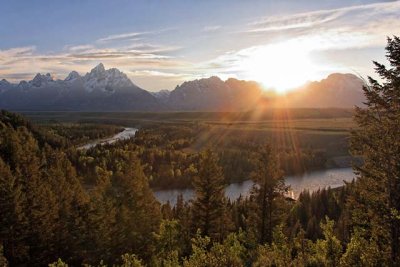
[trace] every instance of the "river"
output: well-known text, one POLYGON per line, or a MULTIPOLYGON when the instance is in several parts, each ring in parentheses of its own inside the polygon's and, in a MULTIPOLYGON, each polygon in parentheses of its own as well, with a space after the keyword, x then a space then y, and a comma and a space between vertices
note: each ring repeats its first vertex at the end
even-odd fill
MULTIPOLYGON (((352 168, 334 168, 336 169, 331 169, 315 171, 308 173, 296 175, 293 175, 285 177, 285 183, 291 187, 289 194, 289 196, 296 199, 303 190, 307 189, 311 192, 315 191, 321 188, 325 188, 329 187, 334 188, 344 185, 344 181, 352 181, 355 177, 352 168)), ((175 205, 178 194, 183 194, 183 199, 187 201, 193 198, 195 192, 191 189, 172 189, 170 190, 159 190, 154 192, 156 198, 162 203, 169 201, 171 205, 175 205)), ((119 140, 125 140, 134 136, 138 129, 134 128, 125 128, 123 131, 111 137, 94 141, 77 148, 85 150, 93 147, 97 145, 111 144, 119 140)), ((240 183, 232 183, 225 188, 225 193, 228 198, 232 200, 237 199, 240 195, 247 196, 253 184, 252 180, 247 180, 240 183)))
MULTIPOLYGON (((315 191, 321 188, 325 188, 329 187, 334 188, 344 185, 344 181, 351 182, 355 177, 352 168, 337 168, 335 169, 331 169, 315 171, 308 173, 297 175, 293 175, 285 177, 285 183, 291 186, 291 191, 289 192, 289 196, 296 199, 303 190, 307 189, 311 192, 315 191)), ((182 194, 184 200, 188 201, 194 197, 194 191, 191 189, 183 189, 179 190, 175 189, 169 190, 160 190, 154 192, 156 198, 162 203, 169 201, 171 205, 175 205, 178 194, 182 194)), ((225 188, 225 194, 229 199, 233 200, 237 199, 240 195, 247 196, 253 184, 252 180, 247 180, 241 183, 233 183, 225 188)))
POLYGON ((135 136, 135 133, 139 130, 135 128, 123 128, 125 129, 121 132, 111 137, 102 139, 96 140, 87 144, 78 147, 78 149, 85 150, 89 149, 97 145, 111 144, 119 140, 125 140, 135 136))

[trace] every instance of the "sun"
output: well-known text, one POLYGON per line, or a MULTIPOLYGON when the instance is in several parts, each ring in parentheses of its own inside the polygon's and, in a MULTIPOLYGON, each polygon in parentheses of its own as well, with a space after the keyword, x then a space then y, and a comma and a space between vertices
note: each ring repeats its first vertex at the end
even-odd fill
POLYGON ((278 93, 285 93, 295 88, 300 86, 309 80, 315 77, 318 69, 311 60, 310 55, 310 49, 306 46, 299 43, 281 43, 272 45, 254 47, 247 50, 241 62, 241 68, 247 79, 258 81, 266 88, 273 89, 278 93))

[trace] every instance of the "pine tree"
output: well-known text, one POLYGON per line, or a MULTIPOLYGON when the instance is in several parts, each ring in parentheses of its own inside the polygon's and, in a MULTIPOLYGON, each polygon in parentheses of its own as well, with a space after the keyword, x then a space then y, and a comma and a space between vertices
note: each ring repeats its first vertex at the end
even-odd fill
POLYGON ((180 240, 182 243, 182 249, 183 247, 182 255, 187 255, 190 253, 191 231, 191 213, 190 209, 191 207, 188 202, 185 202, 181 193, 177 198, 177 202, 175 206, 173 208, 173 213, 174 219, 178 220, 180 227, 180 240))
POLYGON ((290 266, 291 260, 291 252, 287 238, 282 231, 282 225, 278 225, 274 230, 273 235, 273 242, 269 246, 268 244, 260 246, 258 250, 257 260, 254 264, 255 267, 264 266, 290 266))
POLYGON ((305 237, 306 232, 302 229, 301 228, 292 242, 293 250, 292 254, 296 255, 295 256, 294 261, 293 259, 292 265, 297 266, 316 266, 315 251, 315 246, 313 242, 305 237))
POLYGON ((76 250, 81 249, 82 238, 84 234, 82 222, 82 216, 81 212, 87 204, 88 200, 77 175, 75 169, 67 158, 66 154, 58 150, 53 149, 46 144, 42 150, 43 157, 41 169, 42 171, 42 179, 51 186, 51 191, 54 193, 58 215, 56 217, 54 237, 55 247, 55 256, 59 257, 70 262, 76 257, 72 253, 76 250))
POLYGON ((285 205, 284 194, 288 189, 284 182, 283 172, 280 170, 278 161, 270 146, 267 146, 259 151, 256 161, 256 167, 252 178, 255 183, 251 193, 251 197, 253 204, 253 211, 250 215, 250 224, 255 226, 256 236, 259 236, 259 241, 262 245, 266 242, 271 243, 274 228, 282 222, 283 209, 285 205))
POLYGON ((386 261, 382 257, 382 255, 374 239, 369 241, 365 239, 361 229, 355 229, 354 233, 352 234, 350 242, 347 245, 346 251, 343 255, 340 260, 340 266, 352 266, 356 267, 369 266, 377 266, 386 261))
POLYGON ((0 157, 0 234, 0 238, 3 242, 5 251, 5 256, 10 260, 10 264, 15 265, 24 261, 28 256, 28 250, 25 242, 26 234, 25 230, 27 227, 27 222, 24 211, 25 200, 21 188, 16 179, 12 174, 8 166, 7 166, 0 157))
POLYGON ((23 208, 23 212, 27 221, 26 226, 22 229, 26 247, 27 247, 30 260, 32 264, 46 264, 50 261, 52 261, 55 254, 56 246, 55 234, 58 205, 53 191, 47 180, 43 178, 41 151, 37 141, 32 134, 25 126, 12 125, 11 121, 9 125, 1 124, 0 136, 2 141, 0 145, 0 155, 7 164, 15 180, 15 185, 20 188, 21 196, 24 203, 23 208))
POLYGON ((194 230, 200 229, 201 234, 205 236, 209 236, 214 240, 221 240, 223 236, 222 229, 224 225, 225 215, 224 177, 223 174, 222 169, 218 164, 218 159, 216 155, 211 152, 211 150, 207 150, 201 154, 198 175, 193 180, 193 184, 195 191, 195 198, 193 202, 192 213, 192 221, 194 230))
POLYGON ((104 170, 99 167, 96 168, 97 182, 96 186, 90 195, 91 199, 90 204, 90 209, 88 219, 88 232, 90 243, 86 245, 91 250, 89 253, 93 260, 97 260, 99 255, 102 255, 102 259, 108 262, 114 258, 115 256, 112 249, 113 241, 116 230, 116 210, 115 197, 110 178, 112 173, 104 170))
POLYGON ((182 245, 180 234, 181 230, 178 221, 174 220, 163 220, 160 225, 160 229, 158 234, 156 234, 157 244, 157 260, 160 266, 165 266, 175 259, 179 259, 179 256, 183 250, 182 245))
POLYGON ((362 156, 364 160, 364 165, 355 169, 359 173, 354 192, 348 202, 353 226, 366 230, 368 234, 367 239, 374 238, 379 241, 379 251, 387 251, 389 262, 400 264, 400 258, 400 133, 400 37, 388 38, 386 49, 386 56, 390 64, 390 68, 374 61, 375 70, 383 80, 382 84, 369 76, 369 84, 363 88, 366 98, 365 107, 357 107, 355 118, 359 128, 352 133, 351 146, 353 154, 362 156))
POLYGON ((6 258, 4 256, 3 251, 3 247, 4 246, 0 245, 0 266, 5 267, 6 267, 8 266, 8 262, 6 258))
POLYGON ((334 229, 334 221, 330 220, 326 216, 326 223, 321 222, 321 229, 323 230, 324 240, 317 240, 316 247, 317 258, 321 260, 319 261, 325 266, 331 267, 338 266, 339 264, 342 253, 342 247, 340 242, 334 234, 333 227, 334 229))
POLYGON ((159 229, 161 218, 160 206, 154 196, 139 160, 132 152, 128 157, 128 159, 121 172, 118 179, 119 183, 115 190, 118 190, 117 203, 118 208, 116 218, 118 231, 115 238, 118 243, 116 247, 119 254, 126 253, 134 253, 139 256, 144 260, 150 259, 154 252, 155 238, 152 233, 156 233, 159 229))

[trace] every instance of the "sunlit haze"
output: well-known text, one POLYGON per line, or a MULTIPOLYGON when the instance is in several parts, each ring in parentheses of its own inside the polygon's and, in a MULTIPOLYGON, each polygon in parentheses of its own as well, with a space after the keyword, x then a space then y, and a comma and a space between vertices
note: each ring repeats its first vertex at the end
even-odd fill
POLYGON ((252 48, 247 51, 248 55, 239 65, 243 70, 243 78, 260 82, 266 89, 271 89, 275 90, 279 93, 283 93, 287 91, 303 84, 308 80, 315 80, 319 78, 317 73, 318 67, 312 61, 309 48, 308 48, 301 43, 283 43, 252 48))

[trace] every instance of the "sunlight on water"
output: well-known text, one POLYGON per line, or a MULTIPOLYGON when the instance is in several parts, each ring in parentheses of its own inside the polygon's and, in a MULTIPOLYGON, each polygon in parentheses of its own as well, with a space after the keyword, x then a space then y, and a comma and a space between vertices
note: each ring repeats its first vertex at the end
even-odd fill
MULTIPOLYGON (((344 181, 349 182, 355 178, 352 168, 339 168, 337 169, 333 169, 317 171, 300 175, 287 176, 285 179, 286 184, 291 186, 291 190, 289 191, 288 196, 296 199, 301 192, 308 189, 311 192, 324 188, 330 187, 333 188, 344 185, 344 181)), ((184 189, 182 190, 174 189, 172 190, 164 190, 156 191, 155 194, 156 198, 162 203, 169 201, 171 205, 175 205, 179 193, 183 195, 184 200, 188 201, 194 197, 194 192, 190 189, 184 189)), ((252 180, 248 180, 241 183, 233 183, 226 187, 225 192, 226 195, 229 199, 234 200, 241 196, 247 196, 253 184, 252 180)))
POLYGON ((96 146, 97 145, 102 145, 115 143, 116 141, 130 139, 128 138, 134 137, 138 129, 134 128, 125 128, 123 131, 109 138, 102 139, 86 144, 82 146, 78 147, 78 149, 86 150, 96 146))

